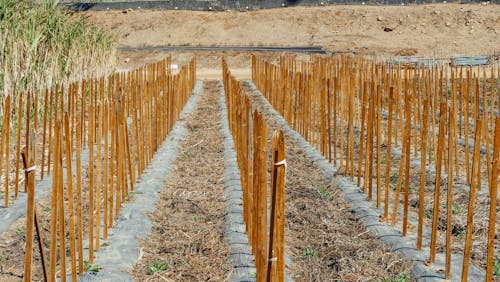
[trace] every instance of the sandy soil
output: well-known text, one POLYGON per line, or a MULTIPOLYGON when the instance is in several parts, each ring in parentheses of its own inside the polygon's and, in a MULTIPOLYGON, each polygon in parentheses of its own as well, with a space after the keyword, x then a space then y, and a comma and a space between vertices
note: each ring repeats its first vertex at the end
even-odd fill
POLYGON ((115 11, 89 12, 81 13, 92 21, 113 31, 117 37, 120 45, 131 47, 181 45, 231 45, 322 46, 331 50, 342 51, 351 51, 371 55, 421 55, 438 57, 455 54, 466 55, 489 54, 499 51, 500 39, 500 5, 460 4, 433 4, 413 6, 356 6, 298 7, 247 12, 232 11, 226 12, 160 11, 115 11), (392 29, 389 33, 383 30, 392 29))

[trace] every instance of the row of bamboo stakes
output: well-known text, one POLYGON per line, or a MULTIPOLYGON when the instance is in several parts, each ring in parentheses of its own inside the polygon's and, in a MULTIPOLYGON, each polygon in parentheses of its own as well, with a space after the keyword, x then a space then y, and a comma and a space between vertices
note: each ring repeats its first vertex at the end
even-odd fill
POLYGON ((339 171, 357 181, 357 186, 367 194, 371 202, 375 196, 377 209, 383 207, 382 222, 390 222, 394 227, 400 222, 398 215, 401 191, 403 194, 403 206, 402 235, 406 236, 411 225, 408 220, 410 184, 410 160, 420 158, 420 175, 417 242, 416 247, 422 249, 424 222, 424 193, 426 182, 426 169, 434 166, 436 170, 432 230, 429 256, 431 264, 435 262, 441 180, 445 172, 448 176, 446 201, 447 205, 446 254, 445 277, 449 278, 451 269, 452 215, 454 179, 464 177, 470 188, 462 280, 467 282, 472 240, 475 192, 481 189, 481 182, 485 182, 489 187, 490 204, 486 280, 491 282, 493 273, 496 214, 500 136, 500 89, 499 84, 500 68, 482 69, 443 66, 417 67, 394 65, 388 62, 375 62, 353 56, 311 56, 310 61, 299 61, 284 56, 275 62, 252 56, 252 77, 255 84, 286 121, 329 160, 339 167, 339 171), (391 160, 395 153, 395 148, 402 147, 397 173, 396 191, 390 196, 391 160), (385 171, 382 166, 382 148, 386 146, 385 171), (459 139, 465 143, 463 151, 459 150, 459 139), (485 178, 481 174, 481 163, 485 169, 485 178), (469 139, 472 135, 474 141, 473 146, 469 139))
POLYGON ((268 191, 268 149, 267 126, 262 113, 256 110, 252 112, 250 98, 244 93, 237 80, 232 76, 224 58, 222 62, 224 87, 228 112, 229 125, 234 140, 238 163, 240 171, 243 196, 243 216, 249 240, 255 259, 257 281, 284 281, 284 271, 285 267, 284 254, 285 193, 285 171, 286 167, 284 135, 282 131, 275 130, 271 139, 271 172, 270 191, 268 191), (270 221, 268 227, 268 193, 270 193, 270 221))
POLYGON ((67 269, 70 269, 71 279, 77 282, 77 275, 84 273, 84 257, 91 265, 94 260, 94 254, 101 246, 100 239, 108 239, 108 231, 119 216, 121 207, 134 187, 136 180, 145 170, 163 141, 167 137, 194 87, 196 59, 182 66, 177 74, 170 70, 171 57, 134 70, 114 74, 108 77, 96 78, 46 90, 42 101, 38 101, 41 95, 22 94, 17 97, 18 111, 11 111, 12 96, 5 97, 0 156, 0 175, 5 175, 5 207, 9 202, 9 186, 14 186, 14 199, 18 196, 19 172, 19 155, 25 160, 26 188, 28 192, 25 264, 24 281, 31 281, 32 273, 34 228, 36 224, 45 281, 56 281, 57 272, 61 281, 66 281, 67 269), (51 174, 52 186, 50 211, 49 264, 46 263, 42 241, 44 237, 39 229, 35 197, 35 164, 39 167, 41 180, 51 174), (9 174, 10 128, 17 128, 16 154, 14 158, 16 165, 14 185, 8 181, 9 174), (20 154, 20 135, 26 134, 24 151, 20 154), (43 125, 38 124, 38 111, 42 107, 43 125), (85 148, 88 152, 88 162, 83 161, 82 152, 85 148), (88 254, 83 252, 83 242, 88 239, 88 254), (12 116, 17 116, 17 124, 11 125, 12 116), (6 168, 2 171, 1 160, 5 160, 6 168), (24 119, 26 126, 20 126, 24 119))

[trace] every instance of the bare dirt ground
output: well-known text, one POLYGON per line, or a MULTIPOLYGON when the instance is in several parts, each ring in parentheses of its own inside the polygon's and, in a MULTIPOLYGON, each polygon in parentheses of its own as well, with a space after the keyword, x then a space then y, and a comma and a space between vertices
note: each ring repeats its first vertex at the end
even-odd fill
POLYGON ((395 55, 420 55, 438 57, 456 54, 465 55, 490 54, 499 50, 500 42, 500 5, 460 4, 433 4, 431 5, 399 6, 346 6, 340 5, 321 7, 298 7, 245 12, 236 11, 224 12, 162 11, 118 11, 86 12, 82 14, 94 22, 110 29, 118 38, 120 45, 130 47, 181 45, 191 46, 202 45, 226 46, 231 45, 258 46, 272 45, 277 46, 320 46, 337 51, 352 51, 363 54, 380 56, 395 55))

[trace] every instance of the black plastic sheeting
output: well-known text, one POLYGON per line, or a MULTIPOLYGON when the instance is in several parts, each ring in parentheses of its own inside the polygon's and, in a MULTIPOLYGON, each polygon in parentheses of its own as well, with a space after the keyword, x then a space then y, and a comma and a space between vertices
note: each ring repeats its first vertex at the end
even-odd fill
POLYGON ((320 47, 313 46, 297 47, 276 47, 258 46, 254 47, 250 46, 157 46, 153 47, 119 47, 118 49, 121 51, 220 51, 235 51, 258 52, 293 52, 308 53, 325 54, 328 52, 320 47))
MULTIPOLYGON (((474 0, 443 0, 439 1, 433 0, 414 0, 410 1, 406 0, 328 0, 280 0, 276 1, 270 0, 214 0, 210 1, 194 0, 175 0, 153 1, 121 1, 92 3, 83 1, 82 2, 66 1, 62 0, 61 4, 72 10, 78 11, 97 10, 111 10, 144 9, 187 10, 210 11, 239 10, 252 10, 299 6, 319 6, 341 4, 347 4, 358 5, 362 4, 375 5, 406 5, 432 3, 480 3, 486 1, 474 0)), ((491 0, 490 3, 500 3, 500 0, 491 0)))

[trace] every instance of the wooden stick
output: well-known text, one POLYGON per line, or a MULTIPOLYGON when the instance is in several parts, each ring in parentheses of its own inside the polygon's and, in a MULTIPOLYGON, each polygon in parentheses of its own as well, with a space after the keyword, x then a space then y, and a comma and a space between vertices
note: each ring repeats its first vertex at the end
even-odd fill
MULTIPOLYGON (((51 227, 50 232, 51 236, 50 243, 50 269, 49 273, 51 282, 56 282, 57 251, 57 237, 58 207, 58 185, 59 177, 57 176, 58 170, 57 166, 59 162, 55 161, 54 164, 52 188, 51 209, 51 227)), ((56 138, 59 134, 60 127, 58 122, 56 120, 54 130, 54 136, 56 136, 53 146, 54 150, 53 151, 55 155, 54 157, 57 161, 58 157, 57 155, 60 138, 56 138)))
POLYGON ((282 131, 275 131, 272 140, 272 160, 273 164, 272 177, 272 192, 270 225, 269 248, 267 271, 267 281, 284 281, 285 261, 284 255, 285 207, 285 182, 286 164, 281 162, 285 161, 285 151, 284 136, 282 131))
POLYGON ((421 145, 421 166, 419 194, 419 212, 418 223, 417 246, 418 251, 422 248, 423 228, 423 223, 424 203, 425 199, 424 198, 424 192, 426 180, 426 161, 427 139, 428 125, 429 105, 429 101, 427 96, 424 101, 424 111, 422 119, 423 119, 421 145))
POLYGON ((78 252, 78 264, 79 274, 83 276, 84 268, 84 264, 83 241, 83 221, 82 208, 83 204, 82 195, 82 166, 81 161, 82 139, 82 124, 85 122, 82 120, 77 120, 76 139, 76 168, 77 202, 77 236, 78 240, 77 244, 78 252))
MULTIPOLYGON (((27 96, 26 111, 26 118, 25 137, 25 147, 29 149, 30 131, 30 122, 31 114, 30 116, 31 110, 31 93, 28 92, 27 96)), ((24 191, 27 192, 27 188, 28 183, 25 178, 24 187, 25 187, 24 191)), ((17 199, 18 195, 18 191, 16 188, 15 195, 15 199, 17 199)), ((28 159, 31 157, 27 156, 25 157, 28 159)), ((28 154, 30 153, 26 151, 27 155, 28 154)))
POLYGON ((5 173, 5 204, 4 202, 5 207, 8 207, 9 201, 9 154, 10 148, 9 144, 10 138, 10 126, 11 104, 11 95, 8 95, 5 101, 4 112, 2 124, 2 135, 0 147, 0 177, 2 170, 2 163, 4 159, 4 149, 5 151, 5 158, 6 162, 5 173))
POLYGON ((430 249, 430 263, 435 263, 435 256, 437 237, 437 228, 439 212, 440 198, 441 177, 442 161, 444 141, 444 130, 446 119, 446 112, 447 107, 446 103, 442 102, 441 101, 440 108, 439 133, 437 153, 436 168, 436 174, 435 187, 433 216, 432 227, 432 231, 430 249))
MULTIPOLYGON (((66 282, 66 239, 65 224, 66 226, 65 217, 64 190, 63 173, 63 158, 62 127, 58 136, 55 137, 59 139, 58 141, 59 147, 58 158, 54 160, 58 163, 58 204, 59 230, 59 239, 60 271, 60 277, 61 281, 66 282)), ((61 128, 63 122, 59 121, 61 128)))
POLYGON ((70 243, 71 268, 72 278, 73 282, 77 280, 76 247, 75 225, 74 202, 73 185, 72 162, 72 154, 71 135, 70 122, 68 113, 65 113, 64 120, 64 126, 66 145, 66 169, 67 177, 66 175, 68 199, 69 219, 70 243))
POLYGON ((412 99, 410 94, 405 90, 405 133, 406 135, 404 141, 406 145, 405 158, 404 156, 405 170, 405 178, 404 199, 404 203, 403 210, 404 208, 403 220, 402 235, 406 237, 408 225, 408 216, 409 194, 410 170, 410 164, 411 142, 412 133, 411 122, 412 111, 411 102, 412 99))
MULTIPOLYGON (((26 227, 25 259, 24 272, 24 282, 32 282, 32 271, 33 249, 34 230, 35 220, 35 184, 36 162, 34 158, 35 147, 33 143, 25 150, 29 152, 26 159, 27 169, 25 170, 27 175, 27 191, 28 195, 27 200, 26 227)), ((34 142, 35 135, 33 132, 30 132, 31 137, 34 142)))
POLYGON ((487 261, 486 280, 488 282, 493 280, 494 256, 495 226, 496 222, 497 204, 498 175, 499 166, 500 136, 500 117, 497 116, 495 120, 495 128, 494 149, 493 158, 492 173, 492 177, 490 183, 490 205, 488 237, 487 261))
POLYGON ((382 97, 381 89, 380 85, 377 85, 377 120, 377 128, 376 126, 377 133, 377 137, 376 135, 377 141, 377 208, 380 208, 381 204, 381 150, 381 144, 382 140, 381 131, 382 124, 381 126, 381 121, 382 103, 381 105, 382 97))
POLYGON ((452 233, 452 227, 453 229, 452 221, 453 199, 453 173, 454 151, 455 147, 454 143, 455 129, 455 116, 454 107, 452 106, 449 110, 448 129, 449 127, 448 136, 448 180, 447 203, 447 220, 446 243, 446 256, 445 275, 446 279, 450 279, 451 269, 451 255, 452 233))
MULTIPOLYGON (((388 220, 389 214, 389 186, 390 182, 391 160, 391 152, 392 130, 393 108, 394 88, 391 86, 389 91, 388 112, 388 124, 387 143, 386 166, 385 185, 384 206, 384 210, 383 221, 388 220)), ((361 154, 359 158, 362 158, 361 154)))
POLYGON ((254 204, 256 217, 255 218, 254 240, 253 241, 256 259, 257 277, 257 281, 265 281, 267 274, 266 268, 267 262, 267 244, 266 240, 267 230, 267 151, 267 132, 266 125, 261 115, 256 111, 254 114, 254 130, 253 147, 254 153, 253 162, 253 181, 255 196, 254 204))
MULTIPOLYGON (((464 250, 464 258, 462 272, 462 281, 464 282, 468 281, 468 276, 470 256, 471 247, 473 232, 473 224, 474 210, 476 190, 477 189, 476 185, 477 183, 476 178, 479 174, 480 170, 480 150, 481 132, 482 128, 481 127, 482 123, 478 122, 478 125, 475 129, 475 141, 472 171, 472 180, 470 185, 468 210, 467 221, 467 227, 466 240, 464 250)), ((465 122, 468 123, 468 121, 465 122)))
POLYGON ((49 114, 48 110, 49 100, 48 94, 49 96, 49 92, 48 87, 45 92, 44 101, 44 115, 43 128, 42 147, 41 156, 42 154, 41 169, 40 167, 41 173, 41 178, 43 181, 44 176, 45 158, 45 147, 46 141, 47 115, 49 114))
MULTIPOLYGON (((16 199, 18 194, 19 188, 19 177, 20 163, 21 145, 21 141, 22 119, 22 107, 23 95, 21 92, 18 97, 18 102, 17 121, 17 125, 18 129, 17 133, 16 154, 16 162, 15 183, 15 195, 16 199)), ((6 195, 6 207, 8 206, 7 193, 6 195)))
POLYGON ((89 179, 89 183, 88 187, 89 193, 89 206, 88 210, 89 226, 89 233, 88 237, 89 247, 89 256, 88 260, 91 265, 94 261, 94 218, 95 220, 94 211, 94 192, 95 188, 94 177, 94 139, 95 135, 94 133, 95 125, 95 121, 94 106, 92 96, 92 92, 91 90, 89 101, 89 114, 88 137, 89 146, 88 144, 89 153, 89 163, 88 167, 89 179))

